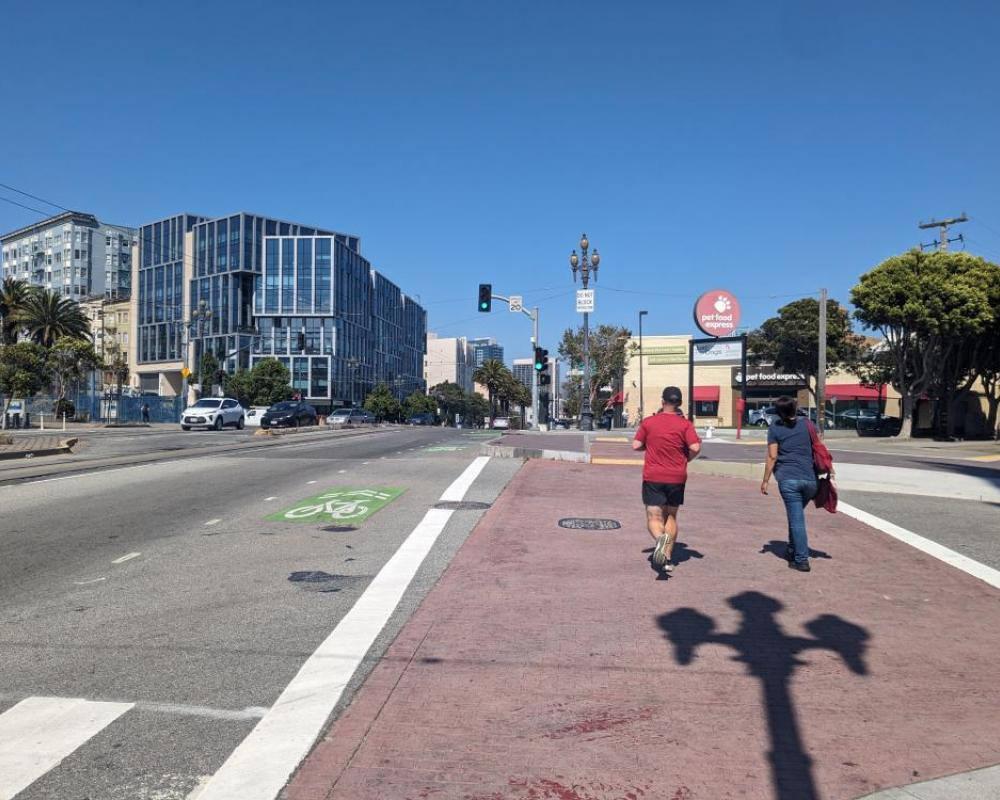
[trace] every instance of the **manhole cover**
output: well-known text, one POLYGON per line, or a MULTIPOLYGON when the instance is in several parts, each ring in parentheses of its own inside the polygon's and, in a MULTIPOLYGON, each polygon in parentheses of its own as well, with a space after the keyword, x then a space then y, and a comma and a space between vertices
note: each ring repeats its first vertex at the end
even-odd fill
POLYGON ((621 528, 621 524, 617 520, 597 518, 563 518, 558 523, 559 527, 578 530, 613 530, 621 528))
POLYGON ((433 508, 445 510, 484 510, 491 507, 490 503, 475 501, 443 501, 436 504, 433 508))
POLYGON ((345 525, 330 525, 321 527, 320 530, 328 532, 349 532, 357 530, 357 526, 345 525))

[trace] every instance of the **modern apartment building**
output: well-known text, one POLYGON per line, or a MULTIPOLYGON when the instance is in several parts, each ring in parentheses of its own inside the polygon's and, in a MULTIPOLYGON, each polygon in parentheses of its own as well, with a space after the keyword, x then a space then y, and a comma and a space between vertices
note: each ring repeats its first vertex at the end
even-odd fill
POLYGON ((433 333, 427 333, 426 354, 424 358, 424 379, 428 390, 441 383, 446 382, 456 383, 469 393, 473 391, 473 374, 475 370, 474 351, 467 337, 455 337, 441 338, 433 333))
POLYGON ((473 360, 476 367, 482 366, 485 360, 497 360, 503 363, 504 357, 504 349, 502 345, 498 344, 496 339, 491 337, 484 337, 471 339, 470 342, 473 352, 473 360))
POLYGON ((140 227, 135 257, 132 358, 137 385, 143 391, 169 395, 181 393, 183 367, 195 368, 205 353, 212 353, 224 371, 231 373, 266 357, 277 357, 291 370, 293 386, 321 410, 361 402, 375 384, 385 382, 401 395, 423 387, 420 372, 426 326, 425 310, 373 269, 361 255, 358 237, 244 212, 212 219, 184 212, 140 227))
POLYGON ((250 358, 252 363, 273 356, 290 368, 293 387, 317 406, 360 405, 373 386, 384 382, 399 399, 424 388, 421 372, 427 318, 423 308, 377 271, 359 254, 357 238, 330 234, 290 236, 265 236, 263 274, 257 278, 253 306, 259 336, 255 338, 250 358))
POLYGON ((132 251, 137 229, 100 222, 93 214, 68 211, 0 236, 0 279, 10 277, 26 281, 31 285, 45 288, 79 302, 89 297, 98 296, 111 300, 126 299, 130 296, 132 251))

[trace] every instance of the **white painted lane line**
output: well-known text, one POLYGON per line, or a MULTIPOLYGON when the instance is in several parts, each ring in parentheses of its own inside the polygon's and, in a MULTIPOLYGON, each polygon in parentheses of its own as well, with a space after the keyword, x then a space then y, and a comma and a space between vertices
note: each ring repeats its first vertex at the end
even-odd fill
POLYGON ((85 581, 75 581, 74 584, 78 586, 83 586, 92 584, 100 582, 107 580, 107 576, 85 581))
POLYGON ((1000 588, 1000 571, 976 561, 935 542, 842 501, 838 501, 837 509, 861 522, 938 559, 996 588, 1000 588))
POLYGON ((340 469, 339 471, 338 469, 338 474, 344 474, 346 473, 346 469, 340 469))
POLYGON ((75 698, 30 697, 20 702, 0 716, 0 798, 12 798, 57 765, 65 758, 116 719, 134 706, 130 703, 92 702, 75 698))
POLYGON ((489 461, 489 457, 485 456, 478 456, 466 469, 451 485, 441 496, 441 501, 458 501, 462 500, 467 490, 478 476, 489 461))
POLYGON ((135 558, 141 554, 138 552, 132 552, 116 559, 111 562, 113 564, 120 564, 135 558))
POLYGON ((205 526, 213 526, 217 524, 222 521, 221 518, 215 518, 205 522, 205 526))
POLYGON ((311 480, 307 482, 307 485, 311 485, 316 483, 318 481, 314 480, 311 480))
POLYGON ((275 497, 277 496, 270 496, 266 498, 265 497, 265 501, 272 501, 278 498, 275 497))
MULTIPOLYGON (((198 795, 198 800, 274 800, 282 790, 297 765, 309 751, 354 673, 401 599, 414 576, 453 513, 449 510, 430 509, 392 557, 385 564, 360 597, 327 638, 309 658, 272 707, 249 735, 235 750, 198 795)), ((447 489, 441 499, 460 499, 485 466, 489 457, 478 457, 447 489)))

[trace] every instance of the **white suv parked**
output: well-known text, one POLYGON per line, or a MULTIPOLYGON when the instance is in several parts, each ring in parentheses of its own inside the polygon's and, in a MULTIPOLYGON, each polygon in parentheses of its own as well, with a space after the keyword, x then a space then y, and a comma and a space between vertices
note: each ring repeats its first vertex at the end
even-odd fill
POLYGON ((201 398, 194 405, 184 410, 181 416, 181 429, 185 431, 189 430, 193 427, 211 428, 215 430, 221 430, 226 426, 233 426, 241 430, 245 427, 245 413, 243 408, 236 400, 228 398, 201 398))

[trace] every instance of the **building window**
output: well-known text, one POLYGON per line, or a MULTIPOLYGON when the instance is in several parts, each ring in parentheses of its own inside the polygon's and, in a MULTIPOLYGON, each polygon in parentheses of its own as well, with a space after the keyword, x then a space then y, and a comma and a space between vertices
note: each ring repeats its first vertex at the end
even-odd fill
POLYGON ((694 410, 695 416, 714 417, 718 417, 718 401, 695 401, 694 406, 694 410))

